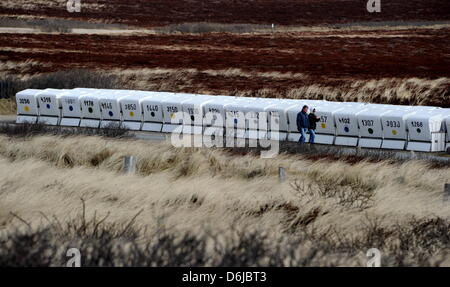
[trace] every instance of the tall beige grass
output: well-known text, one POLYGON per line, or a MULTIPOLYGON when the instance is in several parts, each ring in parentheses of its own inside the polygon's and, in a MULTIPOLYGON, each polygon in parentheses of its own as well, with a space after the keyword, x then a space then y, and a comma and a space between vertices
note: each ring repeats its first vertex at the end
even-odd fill
POLYGON ((416 105, 427 105, 431 104, 440 105, 447 105, 450 101, 450 96, 447 89, 450 84, 450 78, 427 79, 415 78, 400 79, 392 78, 386 78, 377 80, 361 80, 350 83, 346 86, 336 87, 332 87, 322 86, 318 84, 290 90, 287 94, 287 98, 310 98, 343 101, 371 102, 384 103, 398 103, 416 105))
POLYGON ((156 143, 133 140, 112 140, 94 137, 61 138, 50 136, 40 136, 27 139, 15 139, 0 137, 1 166, 0 170, 2 222, 10 222, 9 211, 18 212, 36 224, 40 220, 37 211, 64 217, 72 217, 78 208, 77 198, 82 197, 88 199, 89 210, 112 211, 112 221, 127 218, 139 208, 145 209, 139 224, 153 224, 151 217, 156 214, 167 214, 170 224, 179 228, 201 228, 206 225, 219 226, 256 224, 275 232, 286 227, 286 219, 283 213, 275 209, 256 217, 250 215, 265 206, 276 206, 289 204, 297 207, 300 214, 308 212, 319 205, 324 214, 318 217, 314 224, 321 230, 335 225, 347 232, 358 232, 364 214, 396 220, 386 220, 387 225, 413 217, 444 216, 450 215, 450 206, 442 203, 443 184, 450 178, 450 169, 432 169, 424 162, 412 161, 401 164, 384 162, 375 163, 361 162, 353 165, 339 161, 318 160, 314 162, 298 156, 281 155, 274 159, 262 159, 258 157, 234 155, 221 150, 173 148, 169 143, 156 143), (290 185, 294 183, 320 190, 322 182, 333 188, 343 188, 344 192, 351 193, 358 189, 373 193, 373 202, 364 208, 340 204, 337 198, 320 196, 320 192, 301 194, 290 185), (134 155, 139 159, 137 176, 121 176, 120 171, 124 155, 134 155), (277 184, 277 168, 283 165, 287 170, 289 181, 283 184, 277 184), (192 203, 194 196, 199 204, 192 203))
MULTIPOLYGON (((24 138, 0 137, 0 231, 12 230, 23 225, 24 220, 34 228, 49 224, 48 218, 55 218, 60 225, 80 217, 80 198, 86 201, 86 218, 102 218, 109 213, 104 224, 125 224, 139 212, 134 225, 144 232, 140 241, 146 242, 146 230, 153 232, 161 227, 161 219, 170 232, 188 232, 199 235, 211 232, 217 235, 238 236, 244 232, 258 231, 267 236, 269 241, 279 247, 282 241, 289 241, 304 237, 305 232, 315 237, 302 242, 301 250, 307 258, 310 247, 321 249, 314 241, 339 243, 344 235, 353 245, 349 254, 344 255, 327 247, 319 252, 328 252, 306 263, 310 265, 364 265, 365 253, 357 238, 370 243, 375 232, 381 232, 379 236, 387 236, 385 248, 395 253, 397 241, 389 237, 390 228, 425 228, 421 221, 439 217, 447 220, 450 213, 450 205, 442 202, 443 184, 450 179, 450 168, 433 169, 426 162, 412 161, 402 163, 386 162, 361 162, 352 164, 337 160, 308 160, 301 156, 281 155, 273 159, 262 159, 253 155, 240 155, 220 149, 199 149, 173 148, 170 143, 80 136, 73 137, 39 136, 24 138), (138 158, 137 175, 122 175, 121 170, 124 155, 133 155, 138 158), (287 182, 278 183, 277 170, 279 166, 285 167, 288 175, 287 182), (413 220, 420 220, 414 225, 410 225, 413 220)), ((441 265, 450 265, 450 259, 444 248, 433 250, 441 265)), ((216 253, 211 253, 211 260, 218 257, 216 253)), ((422 247, 415 247, 419 255, 422 247)))
POLYGON ((210 70, 184 69, 135 69, 117 70, 112 71, 127 88, 134 89, 180 92, 192 92, 208 94, 219 94, 240 96, 282 98, 305 99, 323 99, 331 101, 351 101, 392 104, 448 106, 450 102, 450 95, 447 90, 450 85, 450 79, 445 77, 436 79, 410 78, 387 78, 368 80, 350 81, 331 86, 325 83, 316 83, 310 76, 300 73, 258 72, 244 71, 240 69, 210 70), (233 78, 240 77, 248 78, 249 81, 273 82, 272 86, 276 86, 278 80, 295 79, 304 84, 296 88, 287 88, 273 87, 259 89, 239 90, 234 89, 232 85, 226 85, 222 88, 211 89, 206 82, 201 82, 194 80, 201 75, 205 75, 215 78, 224 78, 226 82, 232 82, 233 78))
POLYGON ((16 114, 16 105, 15 98, 11 98, 9 99, 0 99, 0 115, 11 115, 16 114))

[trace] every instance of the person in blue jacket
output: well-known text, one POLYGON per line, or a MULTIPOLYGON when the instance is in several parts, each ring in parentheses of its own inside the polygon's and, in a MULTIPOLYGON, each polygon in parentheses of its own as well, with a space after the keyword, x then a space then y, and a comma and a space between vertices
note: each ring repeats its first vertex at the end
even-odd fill
POLYGON ((297 118, 297 126, 299 133, 300 131, 301 136, 299 140, 300 145, 301 144, 305 143, 306 139, 306 133, 310 126, 308 114, 308 106, 306 105, 302 108, 301 112, 298 113, 297 118))

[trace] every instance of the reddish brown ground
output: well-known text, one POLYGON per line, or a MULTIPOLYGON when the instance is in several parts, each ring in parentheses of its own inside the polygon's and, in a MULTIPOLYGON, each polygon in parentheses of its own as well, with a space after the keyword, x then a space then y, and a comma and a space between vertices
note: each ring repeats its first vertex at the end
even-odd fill
POLYGON ((66 7, 17 5, 27 0, 17 0, 15 6, 0 5, 0 15, 25 15, 70 18, 94 21, 105 21, 147 27, 186 22, 256 23, 260 24, 311 25, 385 21, 406 21, 408 25, 417 24, 407 30, 363 31, 347 30, 315 32, 283 32, 272 34, 223 34, 119 36, 62 34, 0 34, 0 63, 13 63, 0 66, 2 71, 11 74, 34 74, 79 68, 110 70, 115 67, 119 72, 126 69, 170 69, 169 76, 150 74, 146 79, 138 79, 125 75, 127 83, 146 82, 138 88, 180 91, 256 95, 266 88, 275 92, 267 96, 286 96, 294 89, 313 86, 328 87, 335 90, 316 93, 301 93, 297 96, 319 98, 333 94, 333 100, 363 100, 367 101, 410 104, 430 104, 450 107, 450 37, 450 28, 437 29, 421 28, 418 22, 427 21, 450 21, 450 6, 448 0, 400 0, 382 1, 382 13, 369 14, 366 10, 367 0, 257 0, 250 1, 218 0, 211 1, 189 0, 105 0, 101 1, 83 0, 82 13, 67 13, 66 7), (356 81, 378 80, 384 78, 395 78, 397 82, 383 87, 368 88, 356 81), (423 80, 443 78, 448 80, 439 82, 438 87, 423 80), (419 78, 407 88, 403 87, 404 80, 412 78, 419 78), (260 76, 261 72, 278 72, 285 76, 260 76), (26 69, 14 63, 34 62, 26 69), (228 69, 238 69, 245 73, 222 73, 228 69), (187 76, 182 74, 187 68, 198 71, 187 76), (287 76, 283 73, 299 73, 305 76, 287 76), (202 72, 206 70, 218 71, 219 75, 202 72), (102 6, 88 6, 95 3, 102 6))
MULTIPOLYGON (((368 13, 366 9, 367 0, 250 0, 246 1, 228 0, 217 0, 211 1, 197 0, 83 0, 82 13, 68 13, 64 4, 53 7, 49 5, 41 5, 34 9, 30 10, 28 5, 17 5, 12 8, 3 8, 0 14, 17 15, 29 15, 71 18, 99 21, 105 20, 139 26, 157 26, 176 23, 204 21, 226 23, 257 23, 268 24, 273 23, 287 25, 309 25, 375 21, 427 21, 450 20, 450 6, 448 0, 396 0, 382 1, 382 13, 368 13), (89 4, 103 5, 98 10, 89 4)), ((25 0, 16 0, 19 4, 25 0)))
MULTIPOLYGON (((397 32, 408 37, 366 38, 371 35, 396 34, 392 32, 359 32, 364 38, 340 38, 336 33, 331 37, 302 37, 321 34, 304 33, 272 35, 233 35, 229 34, 124 36, 84 35, 0 34, 0 61, 22 61, 26 59, 49 64, 35 67, 35 73, 54 71, 76 67, 105 69, 112 68, 169 68, 173 69, 188 68, 220 70, 230 68, 238 68, 246 71, 303 73, 316 78, 322 78, 330 81, 349 78, 356 79, 375 79, 385 77, 414 77, 427 78, 450 77, 450 43, 449 30, 408 31, 397 32)), ((253 84, 246 81, 245 85, 253 84)), ((223 83, 210 83, 214 85, 223 83)))
MULTIPOLYGON (((450 77, 450 43, 449 30, 436 30, 416 31, 409 37, 387 38, 356 38, 328 37, 302 38, 306 33, 299 33, 287 35, 235 35, 227 34, 126 36, 82 35, 0 34, 0 60, 20 61, 27 59, 52 64, 48 66, 36 67, 35 72, 47 72, 75 67, 96 68, 182 68, 210 69, 214 70, 237 68, 247 71, 304 73, 316 77, 322 77, 330 80, 350 77, 356 79, 369 79, 385 77, 416 77, 427 78, 450 77)), ((364 36, 380 34, 384 32, 364 32, 364 36)), ((412 34, 403 30, 400 34, 412 34)))
MULTIPOLYGON (((0 34, 0 61, 22 62, 31 60, 43 64, 34 66, 26 72, 33 74, 78 68, 109 70, 113 68, 121 69, 152 69, 159 68, 179 70, 194 68, 201 71, 190 76, 188 86, 182 78, 175 81, 169 89, 176 91, 178 85, 187 87, 184 91, 197 92, 198 87, 216 93, 239 91, 257 91, 265 88, 277 91, 278 95, 283 96, 288 90, 309 85, 317 85, 333 87, 351 86, 356 80, 366 80, 386 78, 409 78, 436 79, 442 77, 450 78, 450 38, 448 29, 424 30, 356 32, 317 32, 241 35, 229 34, 180 35, 110 36, 101 35, 49 34, 0 34), (219 76, 201 72, 205 70, 226 70, 236 68, 249 73, 262 72, 301 73, 306 77, 248 77, 238 74, 219 76)), ((433 97, 418 101, 405 99, 403 104, 431 104, 450 107, 450 87, 441 87, 433 97)), ((378 96, 372 97, 370 101, 383 102, 381 90, 378 96)), ((12 74, 21 73, 20 67, 7 71, 12 74)), ((397 99, 393 99, 390 103, 396 103, 397 99)), ((419 97, 421 92, 416 90, 419 97)))

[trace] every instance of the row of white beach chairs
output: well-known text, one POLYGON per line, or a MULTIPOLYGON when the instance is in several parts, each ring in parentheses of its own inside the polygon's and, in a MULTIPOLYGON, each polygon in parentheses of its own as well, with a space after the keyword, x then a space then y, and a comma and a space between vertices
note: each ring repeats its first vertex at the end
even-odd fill
POLYGON ((222 136, 232 129, 235 136, 244 138, 298 141, 300 136, 297 128, 296 117, 304 105, 308 105, 311 111, 314 107, 320 120, 317 124, 315 143, 334 145, 432 152, 443 151, 450 146, 450 109, 425 106, 404 106, 348 102, 333 102, 317 100, 236 97, 162 92, 76 88, 68 90, 47 89, 43 90, 29 89, 16 94, 17 108, 17 122, 44 123, 50 125, 99 128, 110 126, 114 122, 126 129, 169 133, 182 128, 184 133, 215 135, 222 136))

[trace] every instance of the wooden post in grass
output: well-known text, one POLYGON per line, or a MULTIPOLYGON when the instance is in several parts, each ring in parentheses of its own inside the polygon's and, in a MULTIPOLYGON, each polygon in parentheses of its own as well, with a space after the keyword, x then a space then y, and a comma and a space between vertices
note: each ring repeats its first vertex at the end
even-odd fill
POLYGON ((450 183, 446 183, 444 186, 444 201, 446 202, 450 201, 450 183))
POLYGON ((278 178, 279 176, 279 183, 281 183, 285 182, 286 178, 286 172, 285 168, 281 167, 279 167, 278 178))
POLYGON ((135 174, 136 170, 136 162, 137 162, 135 157, 133 156, 125 156, 124 159, 123 168, 123 172, 126 174, 135 174))

